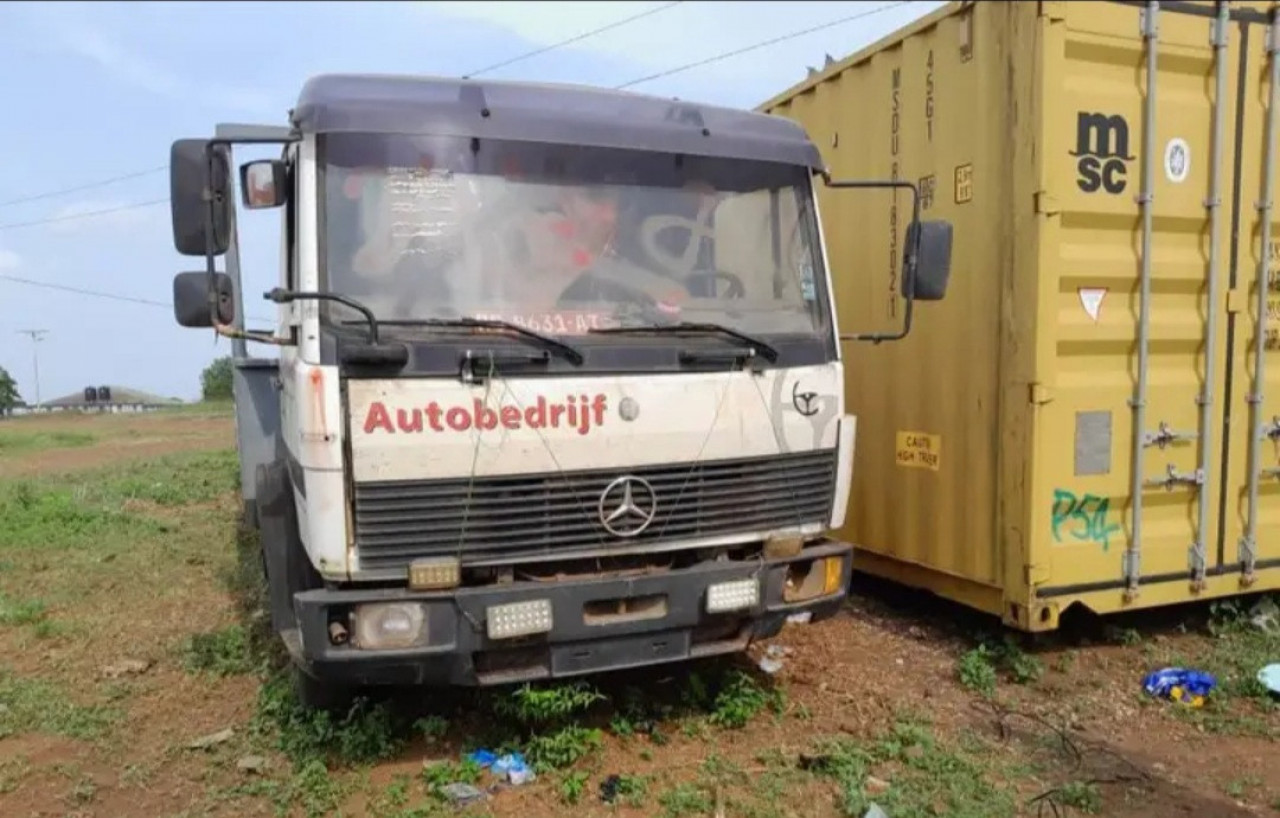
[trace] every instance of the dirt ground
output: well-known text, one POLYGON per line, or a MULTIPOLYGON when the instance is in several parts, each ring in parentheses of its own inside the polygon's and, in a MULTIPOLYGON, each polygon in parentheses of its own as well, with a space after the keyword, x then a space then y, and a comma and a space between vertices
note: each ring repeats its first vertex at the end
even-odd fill
MULTIPOLYGON (((1141 677, 1160 664, 1211 653, 1221 645, 1199 625, 1201 610, 1132 618, 1108 629, 1091 622, 1025 648, 1042 671, 1020 685, 1002 676, 992 698, 961 682, 957 667, 975 647, 975 632, 1000 633, 996 624, 937 601, 859 577, 848 605, 831 621, 787 627, 771 644, 783 646, 782 670, 763 681, 786 694, 781 713, 759 715, 739 729, 707 729, 692 721, 668 726, 665 741, 606 730, 602 746, 578 764, 588 777, 579 803, 566 805, 561 775, 498 791, 467 813, 506 816, 607 815, 827 816, 843 814, 839 782, 799 772, 811 761, 818 736, 870 743, 907 717, 926 720, 931 734, 951 746, 971 746, 984 774, 1011 793, 1018 816, 1080 815, 1085 808, 1061 804, 1069 787, 1085 787, 1098 799, 1096 814, 1126 818, 1280 815, 1280 708, 1232 699, 1229 710, 1187 714, 1141 694, 1141 677), (650 781, 650 793, 639 805, 601 803, 598 784, 612 772, 650 781)), ((18 520, 0 541, 0 816, 253 816, 290 815, 415 816, 445 814, 415 786, 407 798, 394 796, 398 781, 421 780, 425 761, 456 759, 480 715, 459 715, 441 740, 413 739, 388 760, 305 783, 255 720, 262 685, 257 674, 191 672, 182 659, 187 637, 236 626, 246 616, 227 580, 235 548, 236 493, 222 482, 195 487, 179 498, 148 471, 131 485, 122 518, 104 510, 112 532, 92 554, 71 548, 60 533, 18 520), (229 728, 232 736, 201 750, 189 744, 229 728)), ((72 498, 81 496, 74 472, 150 462, 162 454, 192 452, 225 459, 234 442, 230 417, 168 414, 155 416, 53 417, 0 424, 0 493, 9 481, 70 480, 72 498), (38 449, 19 442, 21 435, 40 436, 38 449)), ((935 752, 932 744, 870 762, 870 778, 892 787, 952 782, 902 815, 999 815, 997 809, 953 813, 947 805, 967 775, 950 754, 911 779, 913 759, 935 752)), ((688 670, 674 667, 621 680, 655 694, 687 681, 688 670)), ((767 645, 756 645, 740 663, 751 669, 767 645)), ((175 486, 209 464, 175 470, 175 486)))

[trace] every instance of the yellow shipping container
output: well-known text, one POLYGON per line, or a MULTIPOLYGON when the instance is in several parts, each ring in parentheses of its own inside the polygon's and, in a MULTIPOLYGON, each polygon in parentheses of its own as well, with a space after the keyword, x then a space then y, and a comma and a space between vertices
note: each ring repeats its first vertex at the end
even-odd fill
MULTIPOLYGON (((1065 608, 1079 603, 1099 613, 1280 589, 1280 281, 1258 286, 1266 259, 1280 259, 1272 193, 1277 35, 1271 2, 1073 2, 956 2, 767 101, 760 109, 799 121, 820 146, 835 179, 897 178, 918 184, 923 218, 949 219, 955 227, 951 282, 946 301, 919 304, 911 335, 896 344, 846 343, 848 409, 860 418, 855 478, 844 535, 857 545, 860 568, 1001 616, 1020 630, 1053 630, 1065 608)), ((911 201, 884 192, 823 190, 820 200, 842 332, 885 331, 901 323, 900 252, 911 201)))

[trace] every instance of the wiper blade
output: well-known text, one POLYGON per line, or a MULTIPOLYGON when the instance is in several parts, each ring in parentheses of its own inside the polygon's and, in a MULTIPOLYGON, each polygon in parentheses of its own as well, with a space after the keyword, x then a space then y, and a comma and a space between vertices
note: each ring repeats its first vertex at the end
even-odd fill
POLYGON ((772 363, 778 359, 777 349, 761 339, 720 324, 697 322, 674 322, 676 323, 617 327, 591 328, 587 332, 603 334, 628 334, 645 333, 668 334, 718 334, 735 340, 751 349, 772 363))
POLYGON ((449 328, 477 328, 505 330, 535 343, 542 348, 558 354, 575 365, 581 365, 584 360, 582 353, 576 348, 556 338, 526 328, 512 322, 499 319, 482 319, 466 317, 441 318, 410 320, 390 320, 378 321, 381 326, 419 326, 449 328))

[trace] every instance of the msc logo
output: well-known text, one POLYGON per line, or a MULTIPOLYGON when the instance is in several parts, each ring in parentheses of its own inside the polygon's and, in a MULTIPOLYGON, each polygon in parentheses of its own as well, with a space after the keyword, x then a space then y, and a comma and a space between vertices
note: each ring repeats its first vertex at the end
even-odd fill
POLYGON ((1128 162, 1136 158, 1129 154, 1129 127, 1123 116, 1080 111, 1077 120, 1077 146, 1069 155, 1078 158, 1077 165, 1078 175, 1077 184, 1083 192, 1092 193, 1102 189, 1111 194, 1120 194, 1127 185, 1128 162))

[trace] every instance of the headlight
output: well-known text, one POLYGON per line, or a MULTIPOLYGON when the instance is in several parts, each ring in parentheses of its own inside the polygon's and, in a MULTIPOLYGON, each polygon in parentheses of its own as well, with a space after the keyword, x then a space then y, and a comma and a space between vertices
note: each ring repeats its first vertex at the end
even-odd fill
POLYGON ((376 650, 406 648, 418 644, 426 634, 426 607, 419 603, 371 603, 356 606, 353 615, 355 625, 353 644, 359 649, 376 650))

